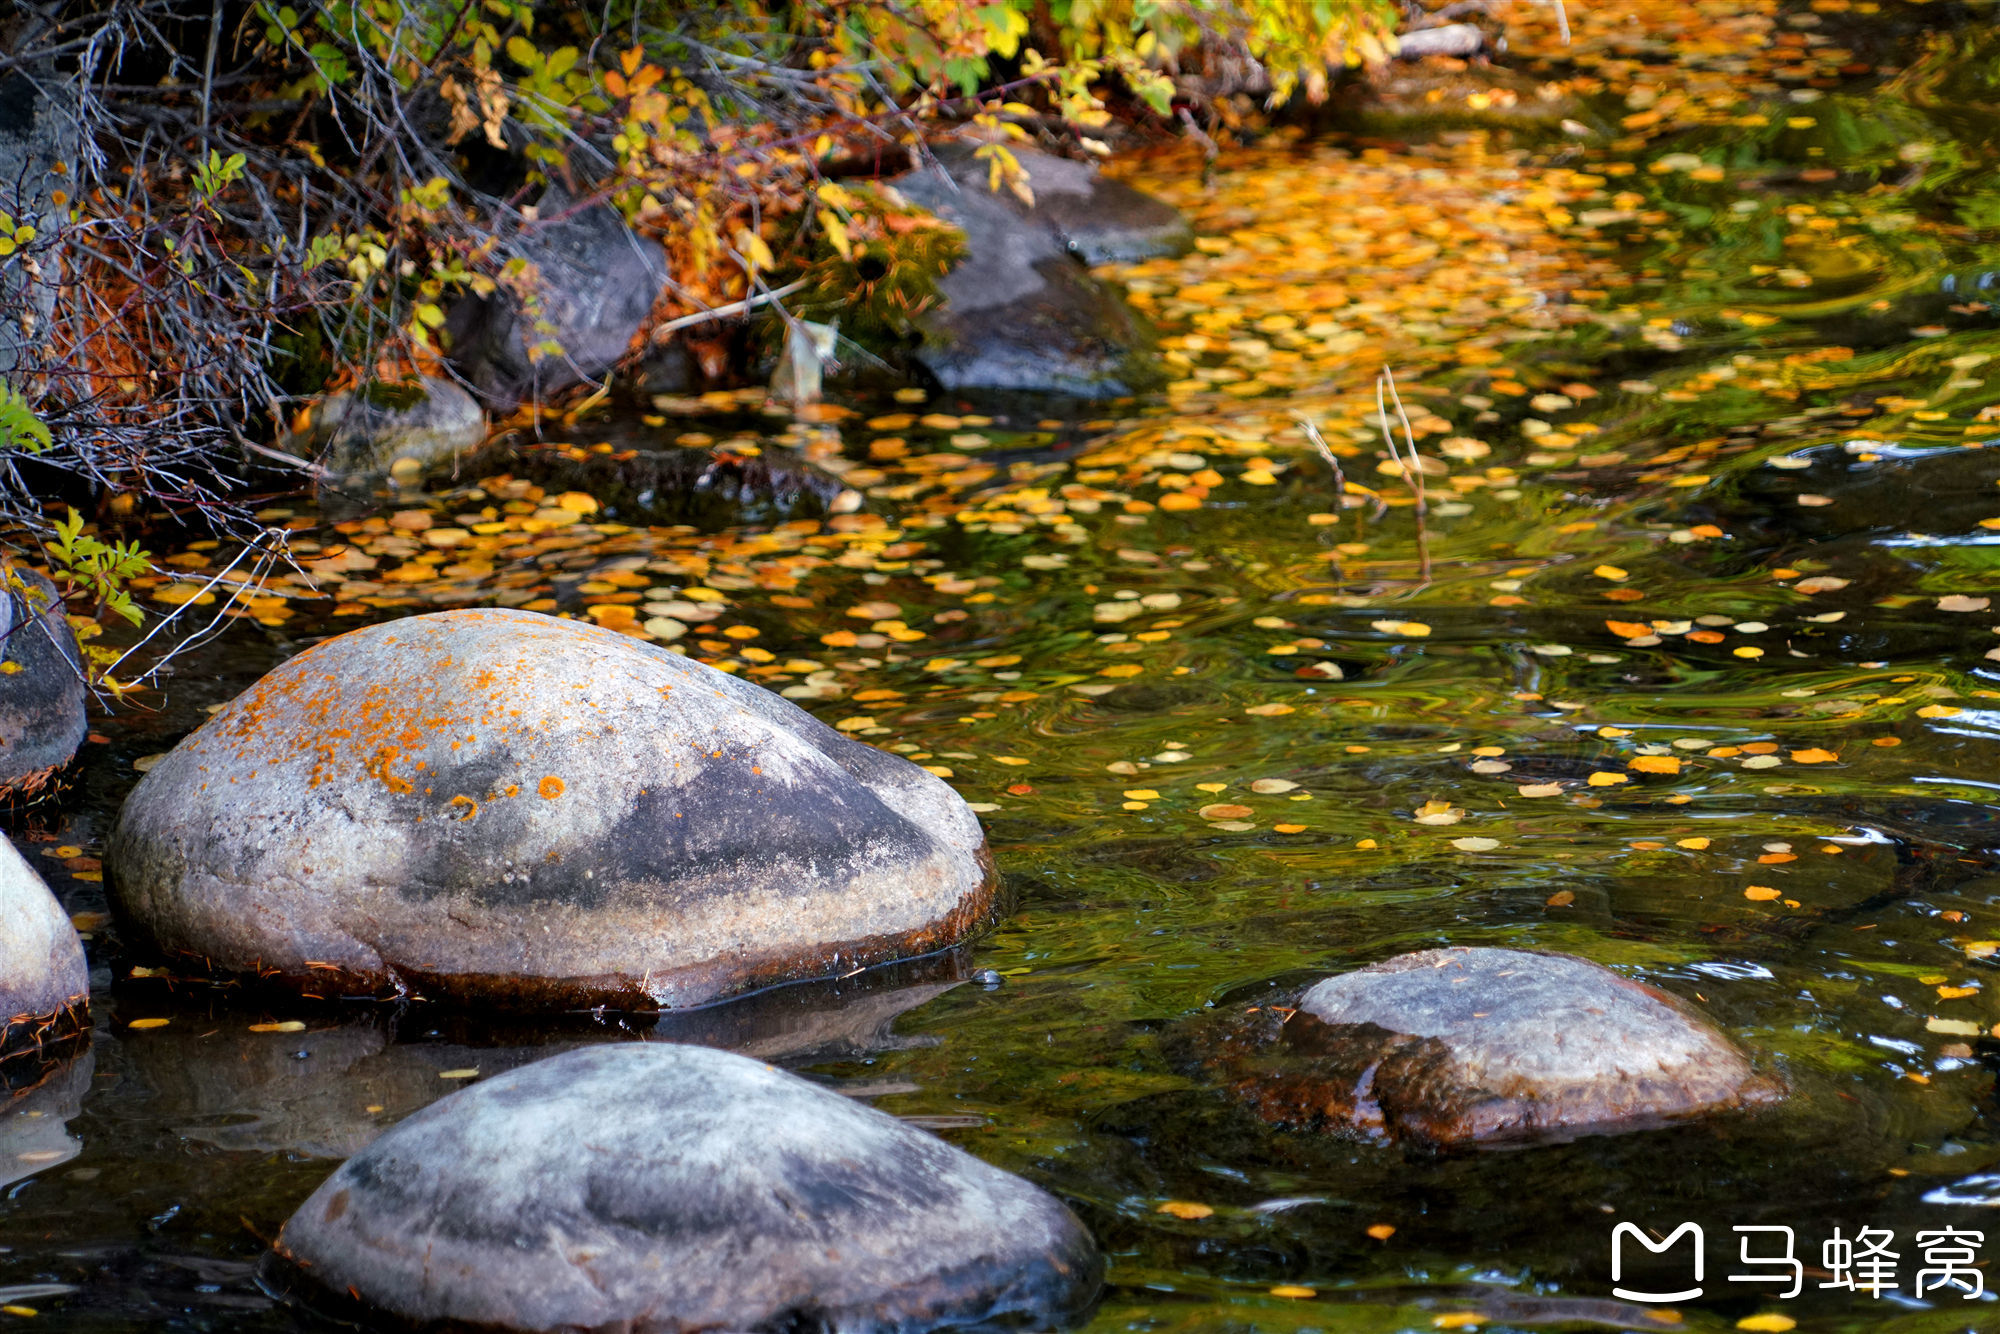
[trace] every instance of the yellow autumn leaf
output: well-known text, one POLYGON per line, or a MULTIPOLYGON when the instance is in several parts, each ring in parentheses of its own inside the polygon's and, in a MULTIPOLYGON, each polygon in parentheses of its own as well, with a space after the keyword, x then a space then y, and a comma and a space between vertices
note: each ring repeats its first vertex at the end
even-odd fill
POLYGON ((1186 1201, 1171 1200, 1158 1205, 1156 1212, 1169 1215, 1184 1220, 1196 1220, 1208 1218, 1214 1214, 1213 1208, 1204 1204, 1186 1201))

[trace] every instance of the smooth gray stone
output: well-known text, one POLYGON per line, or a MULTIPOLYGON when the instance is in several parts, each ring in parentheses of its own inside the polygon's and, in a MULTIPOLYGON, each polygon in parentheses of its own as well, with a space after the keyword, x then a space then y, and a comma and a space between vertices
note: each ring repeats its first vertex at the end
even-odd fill
POLYGON ((1178 252, 1193 242, 1188 226, 1171 208, 1121 184, 1099 178, 1092 167, 1022 150, 1018 151, 1036 199, 1032 208, 1009 191, 989 189, 986 164, 959 147, 943 153, 936 164, 903 175, 892 182, 904 198, 959 228, 967 238, 964 258, 938 283, 943 304, 919 318, 925 342, 917 357, 947 389, 989 389, 1108 398, 1138 392, 1157 384, 1162 375, 1150 359, 1152 341, 1119 294, 1090 275, 1084 264, 1178 252))
POLYGON ((1299 1010, 1335 1030, 1330 1042, 1369 1076, 1349 1110, 1356 1123, 1402 1138, 1455 1142, 1534 1138, 1653 1125, 1776 1097, 1774 1086, 1756 1076, 1742 1052, 1679 999, 1580 958, 1558 954, 1480 947, 1432 950, 1400 956, 1319 983, 1303 994, 1299 1010))
POLYGON ((87 690, 77 640, 52 582, 32 571, 18 571, 19 577, 43 594, 38 608, 18 593, 0 591, 0 660, 17 670, 0 672, 0 800, 31 798, 42 792, 72 759, 87 734, 87 690))
POLYGON ((68 915, 38 875, 7 840, 0 837, 0 1056, 37 1049, 76 1030, 88 1008, 88 972, 82 945, 68 915))
POLYGON ((331 475, 344 479, 373 479, 390 473, 399 461, 410 460, 424 469, 479 448, 488 430, 485 415, 471 394, 449 380, 424 376, 411 384, 375 384, 333 395, 311 410, 304 437, 290 442, 292 449, 312 452, 331 475))
POLYGON ((627 1044, 568 1052, 451 1095, 397 1126, 335 1171, 284 1225, 270 1269, 308 1293, 349 1299, 418 1326, 448 1322, 524 1331, 615 1329, 640 1334, 687 1330, 830 1329, 852 1334, 1004 1321, 1042 1328, 1085 1305, 1096 1290, 1101 1262, 1082 1224, 1054 1197, 888 1115, 747 1057, 686 1045, 627 1044))
POLYGON ((520 610, 449 611, 383 623, 325 641, 276 668, 173 749, 132 791, 106 848, 108 891, 129 932, 184 968, 249 974, 312 996, 400 993, 521 1008, 681 1008, 783 982, 833 976, 950 946, 986 920, 997 884, 978 819, 948 784, 908 761, 844 736, 772 692, 645 642, 591 625, 520 610))

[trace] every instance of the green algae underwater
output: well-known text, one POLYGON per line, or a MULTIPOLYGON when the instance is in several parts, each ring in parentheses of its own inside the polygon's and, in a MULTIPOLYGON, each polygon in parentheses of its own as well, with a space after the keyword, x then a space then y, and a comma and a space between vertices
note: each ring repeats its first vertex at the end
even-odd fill
MULTIPOLYGON (((1991 4, 1593 5, 1563 48, 1537 17, 1516 46, 1519 91, 1446 91, 1396 127, 1263 136, 1215 163, 1168 153, 1119 168, 1189 213, 1197 250, 1112 271, 1158 328, 1166 387, 1144 400, 1086 407, 906 394, 795 419, 728 392, 566 422, 552 443, 356 509, 273 508, 305 567, 241 598, 224 635, 186 658, 166 693, 102 721, 72 794, 13 816, 13 834, 93 937, 95 1033, 88 1053, 6 1107, 0 1149, 0 1322, 63 1329, 280 1330, 311 1326, 257 1291, 250 1269, 289 1211, 372 1134, 456 1087, 574 1043, 646 1036, 738 1046, 869 1100, 1061 1195, 1096 1233, 1111 1266, 1090 1330, 1785 1329, 1936 1334, 2000 1327, 1992 1301, 1915 1290, 1923 1230, 1984 1228, 2000 1198, 2000 811, 2000 251, 2000 45, 1991 4), (410 611, 486 603, 560 612, 675 646, 783 692, 834 725, 942 773, 982 812, 1012 906, 993 930, 956 955, 664 1019, 499 1026, 429 1011, 294 1010, 133 973, 103 908, 97 852, 141 765, 276 662, 326 634, 410 611), (1432 1152, 1272 1128, 1179 1055, 1187 1025, 1330 972, 1445 943, 1570 951, 1690 999, 1791 1090, 1779 1106, 1673 1127, 1503 1152, 1432 1152), (785 445, 816 461, 860 506, 826 516, 662 514, 617 471, 630 450, 719 446, 746 460, 785 445), (1612 1297, 1611 1229, 1628 1219, 1660 1236, 1695 1221, 1710 1239, 1705 1296, 1658 1311, 1612 1297), (1891 1228, 1900 1287, 1880 1297, 1823 1287, 1822 1241, 1891 1228), (1794 1228, 1805 1291, 1737 1281, 1739 1227, 1794 1228)), ((229 601, 234 552, 185 551, 146 592, 156 606, 229 601)))

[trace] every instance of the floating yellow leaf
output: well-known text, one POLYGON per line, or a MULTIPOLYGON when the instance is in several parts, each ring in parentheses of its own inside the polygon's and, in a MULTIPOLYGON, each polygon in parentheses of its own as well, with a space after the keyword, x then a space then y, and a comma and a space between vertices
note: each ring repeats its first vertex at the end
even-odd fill
POLYGON ((1280 1284, 1269 1289, 1270 1295, 1283 1298, 1300 1299, 1308 1299, 1316 1297, 1316 1290, 1310 1287, 1290 1284, 1280 1284))
POLYGON ((1366 1228, 1366 1234, 1377 1241, 1385 1241, 1395 1234, 1397 1229, 1393 1224, 1379 1223, 1366 1228))
POLYGON ((1755 1334, 1783 1334, 1796 1328, 1796 1321, 1790 1317, 1775 1313, 1764 1313, 1742 1318, 1735 1326, 1738 1330, 1751 1331, 1755 1334))
POLYGON ((1676 846, 1687 850, 1704 850, 1711 846, 1711 840, 1706 837, 1697 836, 1677 840, 1676 846))
POLYGON ((1171 1200, 1158 1206, 1156 1212, 1169 1215, 1184 1220, 1196 1220, 1208 1218, 1214 1214, 1213 1207, 1194 1202, 1171 1200))
POLYGON ((1640 755, 1632 758, 1628 767, 1638 772, 1667 775, 1675 775, 1681 773, 1682 761, 1676 756, 1663 756, 1640 755))
POLYGON ((1926 1023, 1926 1031, 1936 1034, 1959 1036, 1978 1036, 1984 1034, 1985 1030, 1981 1024, 1970 1021, 1930 1017, 1926 1023))
POLYGON ((1243 712, 1248 715, 1265 717, 1286 715, 1295 712, 1294 707, 1286 704, 1278 703, 1269 703, 1246 707, 1243 712))
POLYGON ((1550 782, 1537 784, 1522 784, 1517 787, 1517 791, 1520 796, 1531 798, 1540 798, 1560 795, 1563 789, 1559 782, 1550 782))
POLYGON ((1594 568, 1592 572, 1596 577, 1611 581, 1623 581, 1630 577, 1629 572, 1625 569, 1607 564, 1603 564, 1594 568))
POLYGON ((1779 891, 1772 887, 1752 885, 1746 888, 1744 892, 1745 897, 1754 901, 1770 901, 1779 898, 1779 891))
POLYGON ((1253 812, 1250 807, 1229 803, 1217 803, 1201 807, 1198 812, 1201 819, 1215 821, 1225 821, 1240 820, 1251 816, 1253 812))
POLYGON ((1600 771, 1589 775, 1586 781, 1590 787, 1606 787, 1624 784, 1630 781, 1625 774, 1600 771))
POLYGON ((255 1033, 288 1033, 305 1031, 307 1025, 301 1021, 285 1021, 253 1024, 249 1026, 248 1031, 255 1033))
POLYGON ((1790 758, 1794 763, 1805 764, 1832 763, 1838 760, 1837 753, 1818 748, 1809 748, 1790 752, 1790 758))
POLYGON ((1426 802, 1414 812, 1413 817, 1416 823, 1433 826, 1454 824, 1463 819, 1466 813, 1463 809, 1454 807, 1445 801, 1433 799, 1426 802))
POLYGON ((127 1027, 134 1030, 144 1030, 155 1029, 167 1026, 171 1021, 167 1018, 142 1018, 130 1022, 127 1027))
POLYGON ((1488 837, 1468 836, 1452 840, 1452 846, 1462 851, 1471 852, 1484 852, 1496 849, 1500 846, 1499 840, 1488 837))

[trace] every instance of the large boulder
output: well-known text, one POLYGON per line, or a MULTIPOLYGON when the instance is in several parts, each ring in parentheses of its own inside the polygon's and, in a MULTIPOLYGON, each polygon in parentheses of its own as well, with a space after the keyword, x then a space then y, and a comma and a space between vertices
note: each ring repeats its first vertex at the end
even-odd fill
POLYGON ((1771 1100, 1780 1092, 1774 1082, 1757 1074, 1740 1049, 1676 997, 1579 958, 1551 953, 1482 947, 1430 950, 1397 957, 1323 981, 1306 990, 1293 1007, 1257 1006, 1220 1047, 1242 1093, 1271 1120, 1366 1136, 1441 1144, 1543 1140, 1646 1127, 1771 1100))
POLYGON ((389 476, 415 476, 437 463, 476 450, 486 437, 487 425, 483 411, 470 393, 451 381, 431 376, 399 383, 380 382, 333 395, 308 410, 289 443, 293 450, 315 456, 327 473, 340 480, 359 481, 389 476))
POLYGON ((113 902, 135 934, 185 965, 260 976, 312 995, 402 993, 526 1006, 682 1007, 781 982, 838 974, 948 946, 986 918, 995 885, 978 819, 946 784, 913 764, 843 736, 774 694, 668 651, 598 627, 521 611, 461 609, 381 624, 327 640, 277 668, 179 744, 133 790, 110 840, 105 861, 113 902))
POLYGON ((529 1331, 612 1329, 634 1331, 823 1329, 912 1333, 945 1325, 1046 1327, 1089 1302, 1101 1268, 1091 1237, 1057 1199, 886 1114, 746 1057, 686 1045, 628 1044, 574 1051, 472 1086, 405 1120, 334 1172, 284 1225, 270 1270, 307 1300, 353 1303, 413 1324, 529 1331))
POLYGON ((964 258, 938 282, 943 303, 919 317, 924 342, 916 356, 946 389, 985 389, 1111 397, 1138 392, 1159 382, 1150 338, 1120 295, 1088 274, 1087 260, 1134 259, 1184 248, 1191 240, 1185 223, 1168 207, 1076 163, 1020 151, 1036 203, 989 187, 987 165, 968 150, 947 152, 935 163, 894 179, 901 196, 965 232, 964 258))
MULTIPOLYGON (((1095 163, 1063 158, 1016 146, 1011 151, 1027 176, 1033 203, 1003 189, 1002 201, 1023 219, 1048 224, 1068 249, 1090 266, 1133 263, 1153 258, 1185 254, 1195 246, 1192 226, 1174 207, 1119 180, 1103 176, 1095 163)), ((961 187, 990 192, 990 168, 966 145, 944 145, 938 151, 938 159, 961 187)))
POLYGON ((86 709, 87 687, 77 640, 53 584, 41 575, 16 570, 24 588, 0 590, 0 708, 0 800, 20 800, 40 794, 73 757, 87 734, 86 709))
POLYGON ((559 188, 553 188, 539 201, 536 218, 507 243, 506 256, 520 269, 527 298, 505 289, 487 297, 467 297, 450 310, 445 331, 452 362, 495 406, 503 408, 546 399, 574 385, 599 378, 620 362, 667 284, 669 274, 662 246, 635 233, 614 208, 601 204, 578 206, 559 188))
POLYGON ((88 1008, 88 974, 83 947, 71 920, 44 883, 8 841, 0 837, 0 1061, 12 1053, 39 1049, 78 1030, 88 1008))

